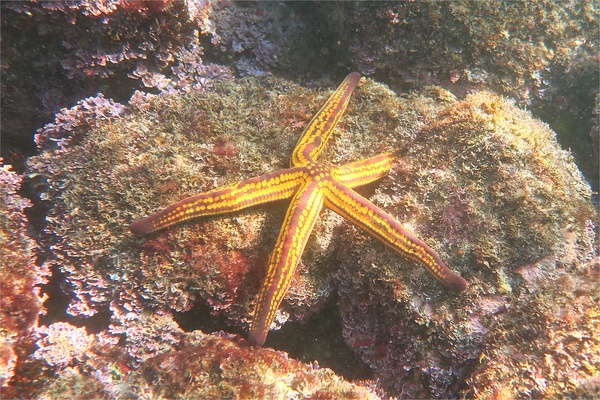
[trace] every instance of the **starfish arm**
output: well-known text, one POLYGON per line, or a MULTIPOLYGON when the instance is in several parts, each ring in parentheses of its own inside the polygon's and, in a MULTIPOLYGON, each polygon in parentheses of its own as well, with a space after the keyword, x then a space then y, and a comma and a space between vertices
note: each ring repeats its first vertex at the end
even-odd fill
POLYGON ((198 217, 232 212, 263 203, 290 198, 306 180, 306 173, 296 168, 291 168, 249 179, 227 186, 215 189, 195 196, 189 197, 177 203, 171 205, 159 212, 134 222, 129 227, 134 234, 148 234, 186 220, 198 217))
POLYGON ((439 281, 451 289, 461 291, 467 288, 466 280, 452 271, 443 263, 438 254, 433 251, 428 245, 407 231, 392 217, 352 190, 332 181, 328 186, 325 202, 326 206, 371 234, 400 254, 414 261, 423 267, 439 281))
POLYGON ((340 167, 336 167, 332 169, 332 174, 338 181, 342 185, 352 188, 364 185, 375 181, 387 175, 397 160, 399 155, 399 151, 386 153, 367 159, 344 165, 340 167))
POLYGON ((292 155, 291 162, 291 166, 299 166, 307 164, 310 160, 315 160, 326 144, 333 130, 347 106, 352 92, 360 80, 360 74, 357 72, 351 72, 345 79, 318 112, 311 120, 300 137, 292 155))
POLYGON ((249 336, 250 342, 259 346, 263 345, 280 303, 290 284, 296 267, 300 259, 309 236, 313 228, 323 204, 323 193, 316 181, 308 184, 295 195, 289 207, 273 252, 270 259, 266 277, 260 291, 249 336))

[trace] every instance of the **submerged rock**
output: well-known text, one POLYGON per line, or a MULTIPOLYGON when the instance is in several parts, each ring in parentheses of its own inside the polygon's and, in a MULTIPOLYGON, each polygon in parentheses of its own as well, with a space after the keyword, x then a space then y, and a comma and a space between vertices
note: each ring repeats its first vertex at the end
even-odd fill
MULTIPOLYGON (((433 87, 403 98, 371 80, 364 80, 355 92, 346 113, 320 159, 338 165, 393 149, 403 149, 401 160, 377 186, 373 200, 436 250, 451 268, 469 280, 470 289, 462 293, 449 293, 427 274, 330 212, 324 212, 314 231, 276 320, 305 319, 336 293, 339 297, 346 341, 373 369, 377 379, 390 395, 416 397, 474 395, 503 391, 519 396, 551 394, 572 387, 577 380, 593 377, 597 368, 597 315, 591 311, 598 288, 587 283, 599 275, 594 232, 597 217, 590 204, 590 191, 568 154, 559 147, 551 130, 505 100, 488 93, 477 93, 459 102, 449 92, 433 87), (558 317, 570 313, 583 306, 583 324, 574 323, 564 337, 575 337, 579 347, 563 350, 572 359, 578 351, 580 369, 571 372, 552 350, 557 344, 558 317), (534 379, 518 372, 531 365, 534 379), (539 363, 519 354, 541 357, 539 363), (540 344, 532 350, 524 339, 540 344), (514 366, 513 370, 502 368, 500 362, 514 366)), ((306 123, 329 95, 285 81, 267 77, 216 84, 214 90, 156 97, 137 94, 120 116, 95 124, 83 124, 65 132, 57 147, 30 159, 28 172, 50 205, 46 234, 39 243, 53 252, 44 267, 54 266, 63 273, 73 296, 67 312, 83 318, 108 309, 113 313, 109 335, 124 335, 128 354, 159 382, 175 370, 200 380, 206 365, 178 347, 179 330, 171 321, 165 331, 142 321, 147 318, 189 310, 200 303, 233 328, 247 330, 255 298, 287 206, 285 201, 229 215, 195 220, 140 239, 128 232, 128 224, 187 196, 287 166, 294 144, 306 123), (132 339, 135 325, 140 337, 155 338, 145 343, 132 339), (185 359, 192 369, 183 371, 176 361, 185 359)), ((182 387, 158 394, 170 397, 189 393, 182 387)), ((267 350, 248 349, 253 355, 267 350)))
MULTIPOLYGON (((29 175, 41 183, 42 198, 51 204, 43 245, 54 250, 46 264, 59 266, 75 296, 67 311, 74 316, 89 316, 106 309, 111 301, 130 309, 157 307, 179 312, 188 311, 197 301, 209 305, 214 313, 226 316, 230 324, 245 328, 287 205, 282 202, 220 217, 199 219, 141 239, 128 232, 128 224, 184 197, 243 179, 287 167, 293 146, 305 123, 326 98, 326 94, 307 90, 287 82, 268 78, 260 80, 249 79, 219 85, 214 92, 200 92, 135 100, 120 118, 112 118, 97 124, 70 124, 63 138, 53 123, 51 140, 59 144, 59 148, 47 150, 29 160, 29 175)), ((426 103, 400 120, 393 94, 383 87, 368 81, 357 93, 348 113, 340 124, 341 129, 320 158, 336 163, 343 163, 398 147, 398 140, 389 134, 404 125, 413 131, 434 107, 426 103)), ((317 226, 282 309, 296 318, 302 318, 315 310, 333 291, 331 280, 333 248, 329 245, 341 218, 327 212, 317 226)), ((95 113, 86 112, 81 116, 87 118, 95 113)))
POLYGON ((40 329, 41 339, 34 357, 55 370, 56 377, 48 382, 41 390, 47 398, 63 398, 69 396, 88 398, 127 399, 179 398, 184 399, 212 398, 217 399, 227 398, 246 399, 281 398, 377 399, 377 395, 367 387, 346 382, 328 369, 307 365, 289 358, 285 352, 248 346, 241 338, 219 332, 215 334, 204 334, 199 331, 187 334, 179 330, 170 315, 158 314, 143 314, 118 336, 104 333, 87 335, 85 328, 78 328, 67 323, 56 323, 40 329), (141 356, 141 350, 147 354, 141 356))
POLYGON ((24 213, 25 209, 31 207, 31 202, 17 194, 21 187, 22 177, 11 170, 11 166, 2 164, 0 159, 0 303, 0 390, 3 396, 12 397, 16 389, 11 383, 18 365, 31 353, 34 340, 34 330, 43 311, 42 303, 44 298, 40 293, 40 284, 47 282, 48 271, 36 265, 35 248, 36 244, 27 231, 27 218, 24 213))
POLYGON ((414 229, 432 245, 470 284, 465 293, 449 293, 409 263, 386 250, 381 244, 348 226, 340 237, 359 237, 339 258, 341 267, 335 275, 340 298, 345 338, 374 369, 375 374, 390 393, 416 398, 485 395, 501 391, 516 397, 556 395, 577 386, 577 381, 593 377, 600 362, 598 350, 598 262, 595 233, 596 215, 590 204, 591 191, 567 152, 560 148, 548 127, 500 97, 487 93, 477 93, 451 105, 438 114, 434 121, 412 136, 405 156, 379 186, 374 200, 414 229))

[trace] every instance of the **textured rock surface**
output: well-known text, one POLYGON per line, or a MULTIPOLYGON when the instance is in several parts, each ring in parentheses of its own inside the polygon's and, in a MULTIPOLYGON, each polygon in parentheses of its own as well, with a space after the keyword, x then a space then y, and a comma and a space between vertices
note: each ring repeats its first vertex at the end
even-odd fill
POLYGON ((15 375, 16 365, 31 353, 34 339, 34 330, 43 311, 42 303, 44 299, 40 294, 39 285, 46 282, 48 271, 37 266, 35 262, 35 241, 27 234, 27 219, 24 214, 24 210, 31 206, 31 202, 17 194, 21 186, 22 177, 12 171, 10 166, 2 164, 0 159, 0 307, 0 392, 5 396, 11 396, 15 389, 9 384, 15 375))
POLYGON ((393 394, 411 397, 485 395, 501 391, 516 397, 557 395, 597 375, 598 358, 598 256, 596 250, 596 215, 590 204, 591 192, 569 155, 557 145, 554 133, 543 124, 499 97, 479 92, 451 105, 438 114, 435 120, 410 138, 405 157, 377 189, 374 200, 428 240, 449 264, 468 280, 470 287, 464 294, 447 293, 426 275, 352 227, 346 227, 341 237, 359 237, 340 257, 341 268, 336 274, 346 339, 374 369, 382 384, 393 394))
MULTIPOLYGON (((243 76, 274 73, 293 79, 312 77, 308 84, 321 83, 332 75, 340 79, 350 70, 357 70, 380 81, 407 89, 435 83, 462 95, 468 90, 486 88, 517 99, 558 130, 565 147, 572 148, 583 171, 594 186, 598 179, 598 149, 590 147, 595 137, 593 117, 598 93, 598 11, 590 0, 557 2, 552 1, 488 3, 463 1, 443 2, 240 2, 193 0, 100 0, 67 3, 40 1, 2 3, 2 36, 7 38, 3 47, 2 92, 2 143, 9 140, 32 153, 31 133, 61 108, 101 91, 107 96, 123 102, 137 89, 145 87, 155 91, 184 91, 207 87, 233 72, 243 76)), ((3 157, 18 158, 3 145, 3 157)))
POLYGON ((230 398, 243 399, 290 398, 378 399, 375 393, 366 387, 346 382, 330 370, 314 368, 289 358, 285 352, 247 346, 244 340, 222 333, 207 335, 197 332, 187 334, 177 328, 170 315, 159 314, 143 315, 117 335, 107 334, 88 335, 84 329, 60 322, 38 330, 42 337, 38 343, 39 348, 33 356, 55 372, 55 377, 47 382, 39 391, 47 398, 62 398, 66 397, 119 399, 136 398, 144 399, 165 398, 195 399, 200 398, 230 398))
MULTIPOLYGON (((3 60, 1 97, 3 106, 2 121, 2 143, 18 144, 21 149, 33 146, 30 140, 33 131, 46 122, 63 107, 68 107, 83 98, 96 95, 100 91, 111 98, 126 100, 137 88, 151 88, 155 90, 174 91, 208 86, 213 79, 230 71, 226 68, 202 62, 203 50, 199 43, 201 34, 207 26, 206 18, 212 3, 207 1, 161 0, 152 1, 138 0, 102 0, 69 2, 35 1, 27 2, 5 2, 1 4, 2 34, 6 42, 2 49, 3 60)), ((18 158, 6 151, 7 156, 18 158)))
MULTIPOLYGON (((188 310, 198 301, 209 305, 215 314, 224 314, 234 324, 245 327, 268 256, 273 246, 286 205, 277 204, 219 218, 203 219, 144 238, 135 237, 128 232, 128 223, 188 195, 284 167, 304 123, 326 97, 288 83, 269 79, 259 84, 252 80, 221 85, 215 93, 192 93, 186 96, 168 96, 133 105, 129 115, 101 125, 82 135, 89 124, 63 132, 67 137, 52 139, 61 143, 78 142, 47 151, 31 160, 29 174, 47 182, 42 198, 52 204, 44 245, 54 249, 48 265, 57 265, 65 274, 75 296, 68 312, 76 316, 89 316, 104 308, 117 296, 117 304, 141 310, 142 305, 164 308, 179 312, 188 310)), ((288 312, 302 317, 318 305, 333 291, 327 261, 333 226, 326 221, 337 218, 329 217, 319 224, 316 235, 306 252, 304 262, 287 298, 288 312)), ((346 137, 336 151, 330 149, 324 157, 338 161, 353 159, 358 154, 346 137)), ((380 147, 374 144, 384 142, 383 133, 355 139, 365 154, 371 147, 392 148, 393 140, 380 147)), ((366 118, 368 125, 377 123, 366 118)))
MULTIPOLYGON (((380 386, 390 395, 413 397, 508 394, 516 396, 552 395, 563 390, 578 391, 598 374, 597 287, 591 284, 598 278, 594 212, 589 201, 591 193, 568 154, 560 149, 551 130, 502 98, 488 93, 473 94, 461 102, 442 89, 431 87, 401 99, 384 86, 365 79, 358 88, 332 140, 321 157, 337 165, 394 148, 403 149, 403 156, 386 179, 362 191, 367 194, 377 187, 372 199, 433 247, 452 268, 469 280, 470 288, 462 294, 448 293, 423 271, 326 211, 314 232, 277 320, 282 323, 289 317, 302 320, 317 310, 335 292, 339 295, 345 340, 373 369, 380 386), (568 314, 574 321, 565 328, 558 323, 568 314), (570 370, 565 358, 578 365, 570 370)), ((39 183, 43 199, 49 202, 48 224, 41 245, 53 251, 45 266, 60 268, 73 295, 68 312, 81 317, 108 310, 112 316, 109 331, 96 337, 111 342, 111 335, 122 335, 132 368, 161 359, 147 371, 158 380, 164 379, 173 360, 190 355, 176 351, 182 334, 170 319, 170 313, 188 310, 202 303, 232 326, 246 331, 253 303, 287 205, 276 204, 230 215, 189 222, 140 239, 127 231, 128 223, 189 195, 289 165, 287 160, 303 126, 329 95, 280 80, 264 77, 217 84, 214 91, 165 96, 136 95, 118 118, 52 133, 61 145, 30 160, 28 173, 39 183), (148 324, 151 318, 165 319, 165 324, 148 324)), ((185 393, 186 388, 174 388, 164 396, 185 393)))
MULTIPOLYGON (((386 2, 344 3, 101 0, 74 2, 2 2, 2 155, 20 171, 24 153, 33 153, 32 132, 65 106, 35 138, 41 155, 30 160, 28 174, 48 208, 45 234, 34 238, 41 221, 28 222, 22 211, 30 203, 19 196, 20 178, 4 166, 0 171, 2 218, 1 235, 0 396, 93 398, 310 396, 329 398, 368 396, 361 387, 348 385, 326 370, 311 371, 279 352, 246 348, 243 339, 225 334, 184 333, 171 317, 189 328, 196 309, 209 310, 220 329, 246 333, 254 300, 287 205, 282 202, 233 215, 194 221, 142 239, 131 236, 127 224, 182 197, 285 166, 303 126, 329 94, 268 77, 272 73, 332 88, 352 68, 399 88, 419 88, 417 93, 401 97, 367 79, 359 88, 322 158, 338 165, 394 148, 404 149, 403 157, 386 179, 361 191, 431 245, 453 269, 469 279, 468 292, 449 294, 425 273, 328 211, 314 231, 276 321, 334 320, 335 332, 371 367, 379 389, 397 397, 595 397, 600 393, 598 217, 590 206, 590 192, 569 155, 557 147, 554 133, 508 102, 487 92, 464 97, 468 91, 488 89, 514 98, 556 129, 565 148, 572 148, 587 178, 595 185, 598 171, 598 10, 592 1, 479 3, 465 2, 386 2), (44 297, 39 292, 50 270, 54 272, 47 308, 56 311, 59 285, 71 301, 62 322, 37 327, 44 297), (231 73, 268 76, 263 79, 212 84, 233 78, 231 73), (459 102, 448 92, 428 85, 437 83, 465 99, 459 102), (144 87, 163 96, 151 95, 132 91, 144 87)), ((307 362, 331 350, 322 338, 303 357, 307 362)), ((303 333, 291 332, 295 339, 310 342, 303 333)))

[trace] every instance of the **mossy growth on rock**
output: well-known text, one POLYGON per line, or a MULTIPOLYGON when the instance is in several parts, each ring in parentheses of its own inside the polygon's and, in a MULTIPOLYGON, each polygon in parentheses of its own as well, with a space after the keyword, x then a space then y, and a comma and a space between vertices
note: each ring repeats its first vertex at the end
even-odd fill
MULTIPOLYGON (((481 92, 458 102, 450 92, 434 87, 400 98, 386 87, 367 79, 356 89, 348 109, 320 159, 337 165, 400 148, 403 156, 385 179, 360 191, 369 197, 437 251, 450 267, 468 280, 471 288, 461 294, 451 294, 419 268, 329 212, 324 212, 314 231, 277 319, 282 324, 289 315, 300 320, 314 312, 336 291, 339 297, 346 341, 372 367, 379 382, 392 395, 456 397, 461 393, 483 393, 485 389, 473 386, 488 379, 485 367, 473 375, 483 355, 499 351, 500 340, 489 342, 489 337, 523 337, 523 324, 512 324, 516 316, 507 310, 528 310, 539 319, 547 318, 548 304, 533 301, 540 286, 526 267, 531 265, 550 293, 570 270, 577 276, 595 273, 593 241, 596 216, 590 204, 591 193, 567 152, 559 148, 551 130, 501 97, 481 92)), ((88 132, 70 132, 78 139, 30 160, 28 173, 41 184, 42 198, 50 203, 46 232, 41 245, 53 249, 47 264, 60 268, 74 296, 67 312, 82 317, 110 307, 113 317, 112 331, 124 330, 143 313, 185 311, 199 303, 209 306, 213 314, 224 316, 229 325, 246 329, 269 255, 272 251, 287 204, 282 202, 228 215, 191 221, 142 238, 128 232, 129 223, 190 195, 289 166, 290 154, 304 125, 328 97, 328 92, 309 90, 286 81, 270 77, 218 83, 212 91, 192 92, 185 95, 134 96, 126 115, 91 126, 88 132)), ((521 395, 523 379, 517 380, 510 392, 521 395)), ((548 386, 533 393, 553 393, 559 386, 548 386)), ((597 318, 590 315, 586 331, 597 318)))
MULTIPOLYGON (((344 231, 349 237, 359 237, 340 257, 341 268, 336 274, 346 339, 373 368, 381 383, 391 393, 418 397, 487 394, 506 389, 515 396, 544 395, 575 387, 575 381, 592 377, 597 366, 571 371, 552 355, 560 340, 543 326, 558 330, 563 315, 573 315, 571 303, 585 305, 582 326, 571 325, 572 335, 589 335, 592 342, 597 343, 598 316, 592 305, 599 295, 597 287, 589 284, 589 279, 598 277, 598 260, 594 245, 597 216, 591 205, 591 191, 569 154, 558 146, 553 132, 545 125, 500 97, 484 92, 471 95, 450 105, 408 140, 404 157, 380 184, 373 199, 413 229, 439 252, 444 260, 468 280, 470 287, 465 293, 451 294, 433 283, 427 275, 349 225, 344 231), (528 367, 540 376, 553 376, 533 383, 517 372, 528 367), (498 381, 513 382, 505 388, 492 383, 494 374, 500 374, 498 381), (496 354, 505 364, 491 358, 482 365, 481 359, 496 354), (532 340, 540 345, 534 350, 524 344, 532 340), (520 360, 518 354, 529 354, 528 361, 520 360), (503 365, 514 365, 515 370, 503 369, 503 365), (502 352, 510 347, 510 357, 502 352)), ((579 350, 582 363, 598 365, 597 344, 588 348, 581 342, 567 353, 574 360, 579 350)))
POLYGON ((0 157, 0 321, 0 387, 1 395, 11 397, 15 395, 14 380, 24 380, 16 372, 32 350, 35 335, 34 330, 44 310, 42 304, 45 298, 40 293, 40 285, 47 282, 48 271, 36 265, 36 244, 28 232, 28 222, 24 209, 31 207, 31 201, 18 195, 23 177, 12 171, 11 165, 5 165, 0 157))
POLYGON ((61 322, 40 329, 39 349, 33 356, 54 369, 55 376, 36 392, 42 398, 64 398, 70 396, 78 398, 137 399, 173 398, 184 399, 225 399, 303 398, 378 399, 375 393, 368 387, 348 382, 328 369, 305 364, 289 358, 285 352, 250 346, 241 338, 223 333, 205 334, 199 331, 186 333, 178 328, 170 315, 158 313, 142 315, 128 326, 120 336, 103 333, 87 334, 85 329, 61 322))
MULTIPOLYGON (((245 328, 287 205, 278 203, 220 217, 200 219, 142 238, 128 232, 128 224, 189 195, 288 166, 292 149, 305 124, 327 98, 329 93, 309 90, 282 80, 266 78, 261 80, 247 79, 217 85, 214 91, 151 98, 136 96, 125 116, 93 124, 82 124, 87 130, 67 132, 72 140, 52 139, 68 145, 53 150, 49 149, 29 160, 29 175, 41 184, 42 198, 51 204, 43 246, 54 249, 47 264, 59 266, 74 294, 68 312, 77 316, 88 316, 106 308, 117 297, 117 304, 138 307, 157 307, 181 312, 188 310, 197 302, 209 305, 214 313, 225 315, 231 323, 245 328)), ((398 147, 397 133, 402 125, 415 129, 427 118, 422 111, 414 111, 401 118, 394 95, 384 87, 367 80, 356 94, 335 136, 320 158, 335 163, 349 162, 398 147)), ((331 275, 333 265, 331 241, 341 218, 326 212, 316 228, 285 301, 284 310, 299 319, 317 309, 332 292, 331 275)))
MULTIPOLYGON (((570 154, 559 147, 554 134, 547 126, 498 96, 484 92, 468 96, 465 100, 448 107, 414 137, 406 155, 407 163, 393 173, 398 178, 389 189, 395 193, 409 193, 421 206, 413 207, 418 215, 411 218, 417 223, 419 218, 437 222, 439 238, 455 246, 450 264, 473 265, 479 270, 487 269, 511 271, 516 266, 539 259, 554 252, 559 244, 564 230, 581 231, 586 220, 593 219, 590 188, 577 169, 570 154)), ((407 204, 399 200, 398 205, 407 204)))

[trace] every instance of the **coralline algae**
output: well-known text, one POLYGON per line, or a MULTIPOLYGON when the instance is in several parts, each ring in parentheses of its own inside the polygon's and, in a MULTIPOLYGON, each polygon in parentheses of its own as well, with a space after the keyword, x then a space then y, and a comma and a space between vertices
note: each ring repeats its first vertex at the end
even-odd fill
MULTIPOLYGON (((588 283, 598 277, 595 230, 596 216, 590 204, 591 193, 568 154, 557 146, 553 131, 503 99, 488 93, 477 93, 459 102, 448 92, 435 87, 400 98, 384 86, 366 79, 356 91, 347 112, 321 158, 337 165, 393 149, 403 149, 403 158, 378 185, 372 199, 430 244, 471 285, 465 293, 447 293, 420 270, 329 212, 316 227, 280 313, 304 320, 337 291, 346 341, 373 369, 376 379, 389 395, 415 397, 506 394, 540 396, 578 389, 578 384, 598 375, 597 287, 588 283), (576 369, 567 369, 564 356, 577 363, 576 369), (568 317, 574 322, 560 329, 559 321, 568 317)), ((302 126, 328 96, 273 77, 216 84, 214 91, 160 96, 136 95, 121 117, 64 135, 79 137, 61 148, 46 150, 29 161, 28 171, 50 206, 45 235, 38 244, 53 251, 44 268, 53 266, 63 272, 73 295, 68 312, 81 318, 108 309, 112 314, 111 325, 102 337, 108 342, 123 334, 130 368, 137 370, 141 361, 160 360, 151 375, 160 378, 183 353, 176 353, 182 333, 172 321, 159 326, 146 323, 147 318, 170 318, 171 312, 188 310, 198 303, 208 305, 213 314, 223 316, 229 325, 246 329, 253 305, 286 205, 254 209, 233 215, 193 221, 143 239, 134 237, 127 231, 128 223, 189 195, 286 166, 302 126)), ((193 376, 205 374, 201 364, 184 373, 193 376)))

